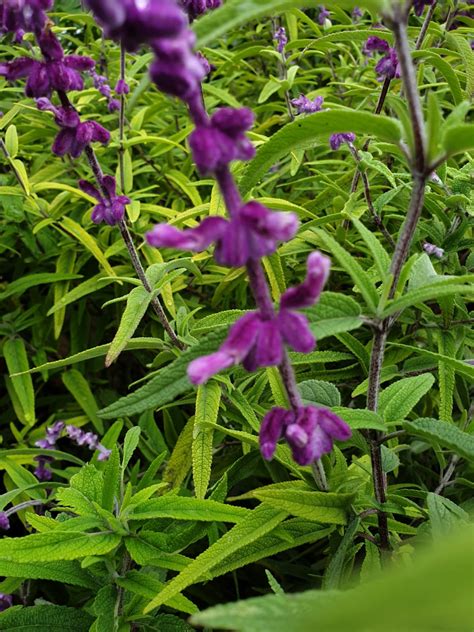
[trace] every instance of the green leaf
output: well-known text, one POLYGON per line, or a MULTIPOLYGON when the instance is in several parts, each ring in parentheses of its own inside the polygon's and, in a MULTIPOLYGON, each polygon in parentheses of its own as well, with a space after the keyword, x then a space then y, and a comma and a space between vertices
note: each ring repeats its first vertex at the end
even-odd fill
POLYGON ((343 419, 353 430, 358 429, 363 429, 386 430, 386 425, 379 414, 366 409, 356 409, 340 407, 336 407, 332 410, 343 419))
POLYGON ((297 384, 305 404, 310 403, 329 407, 340 406, 341 402, 341 396, 339 391, 335 385, 328 382, 316 380, 307 380, 297 384))
POLYGON ((430 418, 421 418, 414 421, 408 421, 404 423, 404 427, 412 434, 422 437, 435 445, 440 445, 453 451, 469 460, 474 460, 474 436, 462 431, 456 426, 450 423, 430 418))
POLYGON ((215 382, 211 382, 207 384, 199 386, 197 395, 193 436, 192 452, 193 468, 193 476, 195 492, 197 498, 202 499, 205 497, 210 480, 212 463, 213 437, 214 433, 212 428, 207 427, 203 427, 203 423, 208 422, 213 423, 217 422, 221 396, 221 387, 215 382))
POLYGON ((141 427, 135 427, 128 430, 126 436, 125 436, 123 452, 122 470, 125 470, 129 463, 139 443, 141 432, 141 427))
POLYGON ((11 562, 27 563, 38 562, 48 562, 80 559, 90 555, 104 555, 116 548, 120 541, 120 536, 112 533, 94 533, 62 532, 55 529, 54 532, 29 535, 22 538, 12 538, 4 537, 0 542, 0 559, 11 562))
POLYGON ((11 296, 21 296, 24 292, 33 287, 40 285, 47 285, 62 281, 71 280, 81 278, 81 275, 69 274, 43 273, 37 273, 24 276, 8 284, 7 289, 0 293, 0 302, 11 296))
POLYGON ((283 510, 292 515, 324 524, 335 524, 344 525, 347 521, 347 517, 346 510, 355 497, 351 494, 341 494, 294 490, 288 490, 268 489, 254 491, 253 495, 262 502, 275 508, 283 510))
POLYGON ((434 376, 430 374, 425 374, 406 378, 399 380, 383 390, 380 396, 379 411, 383 416, 386 422, 395 422, 404 420, 424 395, 426 395, 433 385, 435 380, 434 376))
POLYGON ((158 375, 150 380, 147 384, 131 394, 120 399, 98 413, 103 419, 111 419, 123 416, 138 414, 147 410, 159 408, 180 395, 190 390, 192 386, 187 377, 186 370, 189 363, 193 360, 203 355, 209 354, 216 350, 225 337, 225 332, 216 332, 209 335, 199 343, 183 353, 179 358, 169 365, 161 369, 158 375))
POLYGON ((370 231, 356 218, 352 218, 351 220, 369 249, 371 253, 375 263, 381 280, 384 281, 389 273, 390 267, 390 258, 385 249, 375 235, 370 231))
MULTIPOLYGON (((392 143, 398 143, 402 135, 401 127, 398 121, 381 115, 377 115, 351 110, 330 110, 316 113, 296 120, 286 125, 272 136, 267 142, 258 149, 256 156, 245 169, 239 186, 245 196, 253 188, 275 163, 295 150, 304 150, 322 144, 327 146, 331 133, 352 132, 363 135, 370 135, 392 143)), ((237 1, 238 10, 243 16, 242 3, 237 1)), ((214 19, 218 20, 219 11, 216 11, 214 19)))
POLYGON ((244 508, 227 505, 211 500, 204 500, 188 497, 172 496, 168 495, 146 501, 134 506, 128 508, 126 513, 129 520, 144 520, 162 518, 172 518, 177 520, 203 521, 208 522, 216 521, 223 522, 239 522, 248 515, 249 511, 244 508))
POLYGON ((69 234, 73 235, 93 256, 101 265, 108 276, 112 277, 116 276, 114 269, 112 268, 104 254, 98 245, 96 240, 81 226, 71 218, 63 216, 60 223, 66 231, 69 234))
POLYGON ((450 366, 455 370, 455 372, 466 377, 471 380, 474 380, 474 366, 464 361, 449 357, 439 353, 435 353, 423 348, 403 344, 399 343, 389 342, 388 345, 403 349, 411 350, 415 353, 432 359, 434 364, 441 361, 450 366))
POLYGON ((76 586, 80 586, 86 588, 95 588, 97 585, 95 580, 87 571, 83 570, 78 562, 61 560, 57 562, 48 562, 42 561, 41 563, 29 562, 20 563, 16 561, 13 562, 0 558, 0 576, 53 581, 76 586))
POLYGON ((186 424, 180 434, 176 442, 169 460, 163 475, 163 481, 169 484, 172 490, 179 488, 185 479, 191 467, 192 462, 189 456, 192 450, 194 423, 194 419, 191 417, 186 424))
POLYGON ((93 619, 89 614, 82 610, 62 606, 50 605, 40 605, 36 606, 24 608, 19 606, 11 608, 0 614, 0 629, 4 632, 88 632, 93 621, 93 619))
POLYGON ((141 286, 133 289, 130 293, 127 300, 127 304, 121 318, 119 326, 115 336, 111 344, 105 360, 105 366, 108 367, 117 359, 135 333, 149 306, 153 295, 141 286))
POLYGON ((198 556, 194 561, 177 576, 170 581, 164 588, 148 605, 145 610, 146 613, 166 602, 192 584, 196 583, 203 576, 232 554, 273 530, 287 516, 286 512, 266 507, 262 505, 253 510, 247 517, 242 520, 215 543, 198 556))
POLYGON ((103 435, 104 429, 103 423, 98 414, 98 407, 88 382, 79 371, 73 369, 61 375, 63 383, 86 414, 98 432, 103 435))
POLYGON ((464 632, 472 628, 472 594, 474 590, 474 577, 472 570, 474 563, 474 550, 472 546, 474 531, 471 526, 440 542, 434 547, 417 555, 412 564, 393 566, 374 581, 367 582, 354 589, 343 591, 332 590, 328 591, 313 590, 302 593, 281 596, 273 595, 213 607, 192 617, 192 623, 198 626, 242 632, 311 632, 315 630, 327 632, 400 632, 431 632, 435 631, 464 632))
POLYGON ((337 334, 342 333, 359 328, 363 323, 361 316, 361 309, 357 302, 353 299, 340 293, 330 292, 324 292, 321 296, 316 306, 306 309, 305 313, 308 318, 311 330, 318 340, 337 334))
POLYGON ((22 338, 15 338, 6 340, 3 347, 3 352, 8 370, 11 376, 11 382, 20 404, 23 411, 25 421, 29 425, 35 424, 35 396, 32 379, 30 375, 26 374, 15 376, 13 375, 27 371, 29 367, 25 344, 22 338))
MULTIPOLYGON (((131 571, 124 577, 120 577, 115 580, 117 585, 134 594, 139 595, 149 600, 153 598, 156 593, 161 591, 165 584, 148 572, 140 571, 131 571)), ((181 595, 177 595, 168 601, 165 605, 188 614, 195 614, 199 609, 188 599, 181 595)))
POLYGON ((323 584, 323 588, 326 590, 336 589, 341 587, 345 562, 349 551, 353 544, 354 538, 360 526, 360 518, 358 517, 353 519, 346 530, 342 539, 335 553, 331 558, 328 566, 324 575, 323 584))
POLYGON ((448 127, 445 132, 442 139, 442 145, 447 154, 448 158, 454 155, 474 150, 474 130, 472 124, 465 124, 454 125, 448 127))
POLYGON ((5 144, 8 152, 11 158, 15 158, 18 153, 19 146, 17 129, 15 125, 10 125, 7 129, 5 135, 5 144))
POLYGON ((427 506, 430 519, 433 538, 441 540, 445 538, 451 532, 462 524, 468 525, 469 521, 469 514, 451 500, 444 498, 438 494, 430 492, 427 496, 427 506))
POLYGON ((376 312, 377 306, 379 299, 377 291, 368 274, 360 265, 356 259, 351 255, 332 237, 321 230, 317 230, 316 233, 328 250, 334 255, 341 266, 350 277, 358 288, 367 306, 372 313, 376 312))
POLYGON ((454 295, 458 294, 462 296, 474 296, 474 275, 467 275, 464 277, 440 278, 434 282, 430 283, 409 291, 404 295, 399 298, 389 302, 382 315, 383 319, 408 307, 420 304, 430 300, 437 300, 442 297, 454 295))

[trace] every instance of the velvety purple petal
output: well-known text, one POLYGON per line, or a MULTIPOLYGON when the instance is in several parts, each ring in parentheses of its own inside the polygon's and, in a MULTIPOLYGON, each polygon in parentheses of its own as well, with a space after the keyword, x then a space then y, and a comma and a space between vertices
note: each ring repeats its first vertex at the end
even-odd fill
POLYGON ((146 238, 150 245, 156 247, 167 247, 195 251, 199 252, 206 249, 210 244, 219 239, 228 226, 228 222, 224 218, 216 217, 207 217, 197 228, 184 230, 180 230, 173 226, 166 224, 160 224, 155 226, 151 231, 147 233, 146 238))
POLYGON ((352 435, 351 429, 347 423, 330 410, 326 408, 318 408, 318 422, 324 432, 334 439, 342 441, 348 440, 352 435))
POLYGON ((238 108, 222 107, 211 117, 212 124, 227 135, 235 138, 238 135, 248 130, 253 126, 255 118, 253 111, 248 108, 238 108))
POLYGON ((295 287, 288 289, 283 295, 281 301, 281 309, 296 309, 308 307, 314 304, 318 299, 328 279, 331 265, 330 259, 317 250, 308 257, 307 266, 307 276, 303 283, 295 287))
POLYGON ((95 66, 95 61, 89 57, 86 56, 70 55, 65 58, 64 62, 66 66, 77 71, 84 72, 92 70, 95 66))
POLYGON ((310 329, 306 316, 297 312, 284 309, 282 309, 278 316, 278 321, 281 334, 284 340, 294 351, 302 353, 309 353, 314 350, 316 344, 316 340, 310 329))
POLYGON ((228 336, 226 340, 221 347, 222 351, 234 358, 235 363, 241 362, 250 351, 255 342, 261 326, 261 320, 258 312, 253 312, 243 316, 230 328, 228 336))
POLYGON ((91 215, 91 219, 95 224, 99 224, 103 221, 105 220, 106 216, 107 210, 106 206, 102 203, 101 203, 97 205, 96 205, 93 210, 91 215))
POLYGON ((75 140, 75 134, 73 130, 69 129, 62 129, 56 137, 52 147, 52 151, 55 155, 59 156, 63 156, 70 152, 72 147, 75 140))
POLYGON ((102 184, 110 198, 114 198, 116 194, 116 179, 113 177, 109 175, 105 175, 102 179, 102 184))
POLYGON ((251 237, 242 222, 239 216, 232 219, 228 222, 226 230, 223 231, 217 243, 214 256, 218 263, 229 267, 240 267, 245 265, 251 255, 251 237))
POLYGON ((225 369, 229 368, 234 365, 235 362, 233 357, 222 351, 219 351, 213 354, 199 358, 191 362, 188 367, 187 372, 190 381, 196 385, 204 384, 206 382, 214 375, 225 369))
POLYGON ((102 201, 102 197, 101 194, 95 186, 89 182, 85 180, 80 180, 79 183, 79 188, 88 195, 94 198, 98 201, 102 201))
POLYGON ((47 61, 61 61, 64 57, 64 53, 61 44, 57 38, 51 30, 47 28, 41 35, 38 39, 38 43, 40 47, 41 51, 43 55, 47 61))
POLYGON ((267 413, 262 422, 260 429, 259 438, 260 448, 263 458, 267 460, 271 460, 274 454, 278 440, 282 437, 285 426, 292 417, 292 413, 282 408, 275 407, 267 413))
POLYGON ((30 75, 33 69, 41 66, 40 62, 30 58, 19 58, 3 66, 6 68, 6 76, 9 81, 13 81, 19 78, 22 78, 30 75))
POLYGON ((255 345, 255 360, 258 367, 276 366, 280 364, 282 360, 283 350, 282 340, 279 329, 277 320, 270 321, 261 321, 255 345))
POLYGON ((213 128, 199 127, 189 136, 189 142, 193 155, 194 160, 200 173, 203 175, 213 172, 219 163, 219 152, 216 151, 216 138, 213 128))

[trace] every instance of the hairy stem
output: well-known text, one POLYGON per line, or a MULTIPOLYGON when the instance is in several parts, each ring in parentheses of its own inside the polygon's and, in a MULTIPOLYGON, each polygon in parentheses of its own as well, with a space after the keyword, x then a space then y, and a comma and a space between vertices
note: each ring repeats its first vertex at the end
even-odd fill
MULTIPOLYGON (((120 187, 123 194, 125 191, 125 163, 124 165, 125 153, 124 141, 125 135, 125 118, 126 96, 123 92, 120 96, 119 125, 119 163, 120 187)), ((126 52, 123 44, 121 44, 120 55, 120 80, 125 82, 126 64, 126 52)))

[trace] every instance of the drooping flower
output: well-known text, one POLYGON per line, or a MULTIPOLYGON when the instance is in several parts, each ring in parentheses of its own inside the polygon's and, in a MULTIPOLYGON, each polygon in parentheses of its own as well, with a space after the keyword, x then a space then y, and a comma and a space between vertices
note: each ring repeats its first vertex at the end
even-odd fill
POLYGON ((222 265, 233 267, 239 267, 245 265, 249 259, 259 259, 275 252, 278 242, 290 240, 294 235, 298 227, 298 220, 295 214, 291 213, 272 212, 264 206, 255 201, 251 201, 243 206, 236 215, 229 220, 219 217, 207 217, 197 228, 181 230, 166 224, 160 224, 154 227, 146 236, 148 243, 154 247, 169 247, 199 252, 205 250, 211 243, 216 242, 215 257, 216 261, 222 265))
POLYGON ((181 5, 188 14, 191 21, 195 19, 207 11, 215 9, 221 6, 223 0, 179 0, 181 5))
POLYGON ((3 511, 0 511, 0 530, 7 531, 10 529, 10 523, 8 515, 3 511))
POLYGON ((35 470, 34 469, 34 474, 40 482, 48 482, 52 480, 53 474, 52 470, 48 467, 53 461, 54 463, 54 458, 40 455, 34 459, 38 464, 35 470))
POLYGON ((207 124, 198 126, 190 136, 189 143, 193 153, 194 160, 201 174, 205 175, 214 173, 220 168, 228 166, 231 161, 238 160, 249 161, 255 156, 255 149, 244 133, 252 127, 254 120, 254 114, 249 108, 235 108, 225 107, 218 110, 209 120, 207 124))
POLYGON ((50 30, 46 30, 37 39, 45 61, 39 61, 31 58, 23 57, 14 60, 6 64, 0 64, 0 75, 5 76, 8 81, 14 81, 20 78, 27 77, 25 92, 27 96, 35 98, 50 97, 55 90, 63 92, 74 90, 83 90, 84 83, 80 72, 89 71, 94 68, 95 62, 88 57, 73 55, 66 56, 59 41, 50 30))
POLYGON ((33 32, 38 34, 42 32, 46 24, 47 19, 46 12, 52 8, 55 0, 2 0, 0 3, 0 32, 5 33, 9 32, 17 34, 20 32, 33 32))
POLYGON ((286 33, 286 29, 281 26, 274 32, 273 38, 277 43, 277 49, 279 53, 283 53, 288 42, 288 38, 286 33))
POLYGON ((0 612, 2 612, 12 607, 13 603, 13 599, 12 595, 8 594, 0 593, 0 612))
POLYGON ((188 367, 188 377, 193 384, 202 384, 218 372, 240 363, 249 371, 253 371, 260 367, 275 366, 281 364, 285 343, 298 352, 307 353, 313 350, 316 342, 305 316, 295 310, 311 306, 318 300, 329 274, 330 260, 319 252, 313 252, 308 259, 308 273, 304 282, 298 286, 288 290, 282 295, 279 312, 272 319, 264 318, 258 311, 247 314, 241 318, 230 328, 228 336, 217 352, 193 361, 188 367))
POLYGON ((79 187, 86 193, 97 200, 98 204, 94 208, 91 217, 92 221, 97 224, 104 222, 111 226, 115 225, 123 219, 125 212, 125 206, 130 203, 130 199, 125 196, 117 196, 116 191, 116 181, 114 177, 110 176, 104 176, 101 183, 107 195, 107 196, 96 187, 87 181, 83 180, 79 181, 79 187))
POLYGON ((428 254, 436 257, 440 259, 444 256, 445 251, 441 248, 435 245, 428 242, 426 242, 423 246, 424 251, 428 254))
POLYGON ((260 447, 263 457, 267 460, 271 460, 275 452, 277 443, 280 439, 284 438, 290 446, 294 460, 300 465, 305 466, 311 464, 332 450, 334 440, 347 441, 352 435, 350 427, 339 417, 327 408, 310 405, 293 411, 286 410, 282 408, 273 408, 265 417, 260 428, 260 447))
POLYGON ((379 52, 384 54, 375 67, 377 74, 377 78, 380 82, 386 79, 400 78, 401 74, 398 57, 395 48, 390 47, 389 43, 385 40, 376 36, 370 36, 367 40, 363 48, 364 55, 371 57, 374 52, 379 52))
POLYGON ((95 121, 91 121, 81 122, 79 115, 73 107, 56 107, 46 98, 41 98, 36 101, 38 109, 42 111, 51 111, 54 115, 56 124, 61 128, 53 144, 52 149, 53 153, 58 156, 71 155, 71 157, 76 158, 80 156, 87 146, 93 142, 99 142, 104 145, 108 143, 110 139, 110 133, 103 127, 95 121))
POLYGON ((86 0, 85 4, 90 8, 98 21, 102 26, 107 37, 121 42, 128 51, 135 51, 142 44, 151 43, 160 38, 172 37, 180 33, 187 25, 188 19, 175 0, 86 0))
POLYGON ((115 87, 115 93, 120 96, 129 94, 130 90, 129 84, 123 79, 119 79, 115 87))
POLYGON ((302 94, 297 98, 292 100, 291 103, 297 110, 298 114, 306 114, 313 113, 321 111, 324 100, 323 96, 318 96, 311 100, 307 97, 302 94))
POLYGON ((348 133, 338 133, 331 135, 329 142, 331 149, 335 150, 339 149, 341 145, 345 143, 349 144, 354 142, 356 137, 354 133, 350 132, 348 133))

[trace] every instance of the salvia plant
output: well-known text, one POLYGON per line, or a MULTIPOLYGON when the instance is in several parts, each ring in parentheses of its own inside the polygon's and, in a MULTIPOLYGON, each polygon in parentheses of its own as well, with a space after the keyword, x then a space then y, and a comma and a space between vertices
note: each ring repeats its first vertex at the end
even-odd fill
POLYGON ((376 0, 319 3, 309 0, 4 0, 0 1, 0 179, 1 335, 5 374, 2 404, 0 527, 0 630, 82 632, 213 629, 260 631, 472 630, 473 552, 471 527, 474 448, 472 408, 472 180, 474 64, 472 3, 455 0, 376 0))

